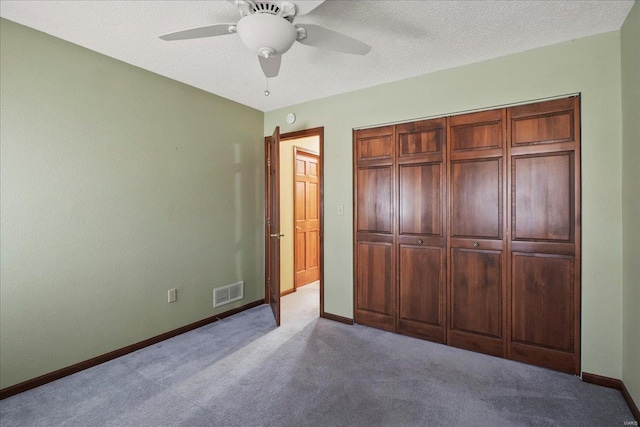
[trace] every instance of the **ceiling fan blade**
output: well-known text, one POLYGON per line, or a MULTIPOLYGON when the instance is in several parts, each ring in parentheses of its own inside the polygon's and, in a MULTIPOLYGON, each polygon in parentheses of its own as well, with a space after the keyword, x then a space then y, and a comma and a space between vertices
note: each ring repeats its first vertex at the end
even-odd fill
POLYGON ((281 63, 282 55, 274 55, 267 58, 262 56, 258 56, 260 63, 262 69, 266 77, 269 78, 275 77, 278 75, 281 63))
POLYGON ((371 50, 371 46, 364 43, 353 38, 326 28, 316 25, 308 24, 298 25, 306 30, 306 37, 297 41, 303 44, 314 47, 352 54, 365 55, 371 50))
POLYGON ((235 26, 235 24, 214 24, 216 25, 211 25, 184 30, 170 33, 158 36, 163 40, 170 41, 211 37, 232 34, 229 30, 229 26, 235 26))
POLYGON ((294 0, 297 9, 296 16, 304 15, 309 13, 316 8, 322 4, 326 0, 294 0))

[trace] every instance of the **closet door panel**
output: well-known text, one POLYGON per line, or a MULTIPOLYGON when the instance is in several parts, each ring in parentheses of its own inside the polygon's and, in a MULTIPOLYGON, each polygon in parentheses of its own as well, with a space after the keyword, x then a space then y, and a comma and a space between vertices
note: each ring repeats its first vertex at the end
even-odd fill
POLYGON ((452 238, 462 237, 492 239, 501 239, 502 231, 502 158, 494 159, 472 160, 451 162, 451 203, 450 207, 451 233, 452 238))
POLYGON ((452 249, 451 254, 450 315, 449 344, 454 346, 498 356, 504 356, 503 311, 503 272, 502 251, 459 249, 452 249))
POLYGON ((368 160, 392 160, 393 156, 393 135, 382 133, 384 134, 379 135, 365 136, 357 139, 356 144, 356 157, 357 161, 368 160))
POLYGON ((400 196, 400 223, 399 230, 400 234, 442 235, 442 173, 441 163, 431 164, 403 165, 399 166, 400 196))
POLYGON ((504 129, 503 110, 492 110, 475 113, 467 114, 456 116, 450 118, 450 124, 449 143, 451 152, 454 156, 463 152, 475 152, 474 156, 481 155, 483 151, 492 150, 502 152, 504 137, 504 129))
POLYGON ((359 168, 357 172, 357 177, 359 185, 357 191, 357 204, 358 208, 357 219, 357 231, 363 231, 379 233, 392 233, 392 224, 393 220, 392 213, 392 197, 393 193, 392 186, 392 167, 387 167, 359 168))
POLYGON ((401 124, 397 126, 398 152, 398 158, 400 163, 404 163, 414 158, 432 161, 442 160, 443 151, 445 147, 446 135, 446 118, 440 118, 415 122, 401 124))
POLYGON ((394 266, 395 262, 393 254, 392 244, 388 242, 358 242, 356 251, 357 255, 356 264, 357 276, 356 313, 358 322, 390 331, 395 329, 395 317, 394 266))
POLYGON ((518 147, 530 145, 546 144, 573 143, 579 140, 579 116, 578 99, 574 97, 525 105, 509 108, 510 122, 510 138, 512 147, 518 147))
POLYGON ((470 333, 475 333, 498 338, 502 337, 502 317, 501 313, 502 297, 502 271, 501 252, 495 251, 452 249, 452 302, 451 306, 452 316, 452 329, 470 333))
POLYGON ((574 263, 574 257, 543 254, 530 254, 514 253, 512 259, 512 320, 512 340, 526 344, 536 345, 563 351, 572 351, 574 344, 574 334, 572 329, 565 326, 570 325, 575 315, 574 308, 574 294, 575 286, 574 263))
POLYGON ((560 152, 547 155, 517 156, 512 157, 512 220, 513 240, 535 240, 539 241, 572 242, 574 233, 574 181, 573 152, 560 152))
POLYGON ((399 251, 400 255, 399 288, 399 332, 440 342, 444 341, 444 327, 445 267, 444 250, 439 247, 428 247, 413 245, 400 245, 399 251))
POLYGON ((444 132, 444 128, 421 129, 419 126, 414 126, 413 129, 407 130, 401 129, 398 136, 399 144, 399 157, 404 157, 429 154, 440 153, 442 148, 442 143, 444 132))

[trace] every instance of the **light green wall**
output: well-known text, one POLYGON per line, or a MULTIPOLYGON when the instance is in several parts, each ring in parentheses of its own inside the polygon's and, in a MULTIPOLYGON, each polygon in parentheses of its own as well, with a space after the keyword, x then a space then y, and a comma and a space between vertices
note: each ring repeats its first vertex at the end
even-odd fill
POLYGON ((284 132, 324 126, 325 277, 325 311, 350 318, 353 314, 352 197, 352 129, 384 123, 483 108, 578 92, 582 92, 582 240, 582 370, 619 379, 622 371, 622 285, 621 157, 620 33, 616 31, 405 80, 302 104, 266 113, 264 133, 269 135, 278 124, 284 132), (286 112, 295 112, 299 120, 293 127, 285 123, 286 112), (336 210, 339 204, 345 205, 345 216, 338 216, 336 210))
POLYGON ((123 63, 3 19, 0 23, 1 158, 0 387, 5 387, 97 356, 263 297, 263 113, 123 63), (246 281, 245 299, 216 310, 212 308, 212 288, 242 280, 246 281), (179 301, 167 304, 167 290, 176 286, 179 301))
POLYGON ((621 30, 622 86, 622 133, 623 137, 622 148, 622 202, 623 236, 623 354, 622 380, 636 403, 640 405, 640 3, 636 1, 621 30))
POLYGON ((284 235, 281 239, 280 287, 281 293, 293 289, 294 285, 294 226, 293 195, 294 147, 300 147, 314 152, 319 153, 319 136, 309 137, 291 140, 282 140, 280 144, 280 230, 284 235))

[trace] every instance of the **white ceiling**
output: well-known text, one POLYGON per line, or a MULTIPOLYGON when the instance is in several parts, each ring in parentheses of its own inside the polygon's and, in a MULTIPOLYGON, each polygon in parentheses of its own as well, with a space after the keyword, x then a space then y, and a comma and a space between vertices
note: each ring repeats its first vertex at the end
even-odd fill
POLYGON ((266 111, 350 91, 596 34, 620 29, 633 4, 633 0, 479 1, 380 1, 328 0, 308 15, 297 17, 295 22, 318 24, 354 37, 371 45, 373 50, 365 57, 321 50, 296 43, 283 57, 279 76, 269 81, 270 97, 264 97, 266 79, 262 73, 257 57, 244 46, 236 35, 172 42, 161 41, 158 35, 174 31, 217 23, 232 23, 239 19, 239 11, 229 1, 110 1, 106 0, 74 1, 2 1, 0 5, 0 16, 142 68, 261 110, 266 111))

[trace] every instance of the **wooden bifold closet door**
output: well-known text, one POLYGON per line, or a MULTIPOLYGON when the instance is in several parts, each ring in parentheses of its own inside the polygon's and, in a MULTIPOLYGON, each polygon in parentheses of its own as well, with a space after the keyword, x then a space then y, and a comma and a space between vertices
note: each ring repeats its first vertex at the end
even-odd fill
POLYGON ((507 110, 509 142, 509 203, 510 307, 511 309, 509 358, 575 374, 580 372, 580 125, 579 98, 572 98, 514 107, 507 110))
POLYGON ((506 297, 505 241, 504 234, 504 190, 505 138, 506 128, 505 111, 501 109, 451 117, 449 121, 449 134, 450 183, 448 192, 449 208, 449 255, 450 259, 448 344, 455 346, 504 357, 506 353, 506 297))
POLYGON ((355 308, 356 316, 360 323, 395 332, 397 295, 396 282, 395 229, 396 207, 396 159, 395 126, 359 131, 354 144, 354 157, 355 161, 354 176, 355 189, 354 200, 355 234, 355 274, 356 289, 355 308))
POLYGON ((445 186, 446 180, 445 156, 446 144, 446 118, 406 124, 397 126, 398 170, 398 216, 397 221, 398 296, 397 327, 398 332, 439 342, 445 342, 446 256, 445 186))
POLYGON ((362 324, 575 374, 579 373, 580 289, 580 244, 579 97, 558 100, 370 129, 354 131, 354 240, 355 321, 362 324))

